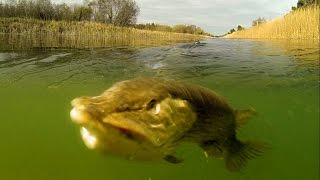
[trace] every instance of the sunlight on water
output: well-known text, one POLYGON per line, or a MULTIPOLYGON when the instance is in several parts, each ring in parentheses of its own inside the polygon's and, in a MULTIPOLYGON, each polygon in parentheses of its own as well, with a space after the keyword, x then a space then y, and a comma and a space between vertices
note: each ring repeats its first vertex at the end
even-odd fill
POLYGON ((310 41, 275 41, 274 42, 243 40, 207 39, 202 45, 186 44, 147 48, 121 48, 74 50, 54 50, 4 51, 0 52, 0 103, 1 120, 0 133, 3 145, 0 149, 0 179, 127 179, 130 174, 130 179, 160 180, 167 179, 224 179, 228 180, 251 179, 267 180, 272 179, 319 179, 319 43, 310 41), (92 96, 99 94, 116 82, 139 76, 171 78, 203 85, 216 91, 224 96, 236 108, 254 107, 259 114, 240 130, 239 135, 241 139, 263 140, 269 142, 273 148, 259 158, 249 162, 247 167, 241 173, 230 173, 225 169, 223 161, 214 159, 207 159, 199 147, 192 144, 181 145, 177 153, 186 159, 183 164, 173 165, 163 162, 147 162, 131 161, 109 155, 103 155, 87 149, 82 141, 78 128, 71 121, 69 115, 71 108, 70 102, 73 98, 85 95, 92 96))

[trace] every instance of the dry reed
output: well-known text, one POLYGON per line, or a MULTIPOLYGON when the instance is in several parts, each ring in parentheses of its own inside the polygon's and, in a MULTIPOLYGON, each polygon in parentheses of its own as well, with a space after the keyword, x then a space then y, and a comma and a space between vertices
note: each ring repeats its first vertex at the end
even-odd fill
POLYGON ((185 42, 198 40, 204 38, 204 36, 189 34, 166 32, 143 30, 127 27, 118 27, 101 23, 91 22, 58 21, 44 21, 33 19, 11 18, 0 18, 0 35, 7 37, 7 43, 12 46, 12 49, 18 49, 31 47, 30 48, 38 47, 59 48, 97 48, 104 47, 127 46, 145 46, 159 44, 167 44, 175 42, 185 42))
POLYGON ((250 28, 245 30, 235 32, 226 36, 226 38, 250 38, 273 39, 319 39, 319 21, 320 6, 311 6, 306 8, 302 8, 291 12, 283 17, 275 19, 269 22, 256 26, 250 28))

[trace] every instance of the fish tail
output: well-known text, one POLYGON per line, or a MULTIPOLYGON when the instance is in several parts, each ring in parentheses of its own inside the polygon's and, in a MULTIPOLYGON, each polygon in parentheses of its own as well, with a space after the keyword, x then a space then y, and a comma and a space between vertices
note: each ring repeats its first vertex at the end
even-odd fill
POLYGON ((234 140, 233 142, 228 145, 227 151, 224 156, 226 168, 230 171, 238 171, 246 165, 248 160, 253 159, 257 157, 262 155, 269 147, 266 143, 258 142, 252 142, 250 141, 242 142, 238 140, 234 140))

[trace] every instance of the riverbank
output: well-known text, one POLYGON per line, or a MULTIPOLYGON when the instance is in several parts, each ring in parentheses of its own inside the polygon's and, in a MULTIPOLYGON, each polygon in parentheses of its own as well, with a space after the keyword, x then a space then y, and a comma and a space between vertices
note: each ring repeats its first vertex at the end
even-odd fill
POLYGON ((227 38, 249 38, 272 39, 319 39, 319 22, 320 6, 311 6, 309 7, 303 8, 295 10, 284 16, 273 20, 269 22, 254 26, 248 29, 235 32, 224 37, 227 38))
POLYGON ((96 48, 124 46, 145 46, 159 44, 166 44, 180 42, 189 42, 204 39, 204 36, 191 34, 166 32, 143 30, 127 27, 118 27, 101 23, 82 21, 81 22, 75 21, 45 21, 33 19, 15 18, 0 18, 0 38, 6 42, 1 46, 6 46, 6 48, 18 49, 39 48, 37 47, 46 48, 96 48))

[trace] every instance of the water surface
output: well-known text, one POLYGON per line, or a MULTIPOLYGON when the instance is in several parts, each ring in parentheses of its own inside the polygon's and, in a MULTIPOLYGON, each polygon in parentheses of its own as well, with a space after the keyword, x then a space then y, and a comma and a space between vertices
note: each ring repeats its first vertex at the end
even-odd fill
POLYGON ((306 179, 315 180, 319 178, 319 43, 311 41, 277 41, 273 42, 263 41, 216 39, 207 39, 201 47, 190 44, 183 44, 146 48, 118 48, 79 50, 49 50, 5 51, 0 52, 0 108, 1 118, 0 135, 1 139, 0 158, 0 179, 129 179, 135 180, 192 179, 259 180, 280 179, 306 179), (117 157, 104 155, 88 150, 81 141, 79 130, 69 119, 70 102, 73 98, 84 95, 97 95, 116 82, 139 76, 170 78, 199 84, 212 89, 225 96, 233 107, 238 108, 254 107, 258 112, 258 116, 252 119, 238 134, 241 139, 263 140, 271 144, 273 148, 259 158, 251 161, 241 173, 230 173, 225 169, 223 161, 206 158, 200 148, 191 144, 184 145, 178 149, 178 154, 186 159, 183 164, 174 165, 163 162, 144 162, 130 161, 117 157))

